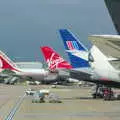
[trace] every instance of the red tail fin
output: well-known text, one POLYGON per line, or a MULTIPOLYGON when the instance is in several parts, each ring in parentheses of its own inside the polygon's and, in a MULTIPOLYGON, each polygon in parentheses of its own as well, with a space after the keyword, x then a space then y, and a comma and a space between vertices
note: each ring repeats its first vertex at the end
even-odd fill
POLYGON ((51 48, 47 46, 43 46, 42 48, 41 46, 41 50, 47 63, 50 70, 61 69, 71 69, 72 67, 70 64, 61 57, 59 57, 61 56, 57 53, 51 48))
POLYGON ((17 72, 16 65, 1 51, 0 51, 0 69, 3 69, 16 70, 17 72))

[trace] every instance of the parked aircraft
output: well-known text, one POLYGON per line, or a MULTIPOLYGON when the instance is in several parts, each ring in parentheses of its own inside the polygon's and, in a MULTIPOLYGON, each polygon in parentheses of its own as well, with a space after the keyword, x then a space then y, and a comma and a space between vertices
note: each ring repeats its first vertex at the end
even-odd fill
POLYGON ((45 80, 45 78, 49 75, 49 71, 44 69, 21 69, 17 67, 15 63, 8 58, 1 50, 0 52, 0 67, 1 71, 6 70, 6 69, 11 71, 15 73, 16 75, 21 77, 24 78, 30 78, 32 80, 36 80, 40 81, 41 79, 41 81, 45 80))
POLYGON ((50 47, 46 46, 43 46, 40 48, 42 52, 46 62, 48 65, 50 71, 54 72, 58 72, 59 77, 61 77, 65 79, 66 81, 71 82, 79 82, 79 80, 71 78, 70 79, 69 71, 65 71, 68 70, 72 69, 72 67, 70 63, 62 58, 57 52, 50 47))
MULTIPOLYGON (((98 46, 93 45, 91 49, 89 50, 71 33, 67 30, 65 29, 61 29, 60 32, 61 37, 62 37, 66 52, 67 52, 71 62, 72 67, 77 69, 75 69, 73 70, 74 74, 74 78, 78 79, 82 74, 81 75, 81 71, 85 74, 86 74, 91 76, 87 79, 86 77, 84 80, 92 82, 99 84, 105 85, 109 87, 120 87, 120 70, 115 69, 113 65, 110 62, 110 58, 108 61, 108 57, 103 54, 97 47, 98 46), (81 62, 84 65, 82 66, 87 68, 85 69, 79 69, 80 65, 81 62)), ((113 60, 112 58, 111 61, 113 60)))
POLYGON ((51 48, 47 46, 42 46, 41 49, 42 52, 46 62, 47 62, 49 69, 55 71, 53 70, 60 69, 70 69, 73 67, 65 60, 55 51, 51 48))

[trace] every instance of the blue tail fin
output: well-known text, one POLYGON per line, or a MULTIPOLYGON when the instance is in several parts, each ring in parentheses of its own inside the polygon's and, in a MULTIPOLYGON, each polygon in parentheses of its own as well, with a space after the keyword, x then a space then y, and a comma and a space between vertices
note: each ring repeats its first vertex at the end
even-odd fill
POLYGON ((87 49, 75 36, 70 32, 66 29, 60 29, 59 31, 64 43, 66 51, 67 50, 71 50, 75 49, 78 50, 87 51, 87 49))
POLYGON ((71 33, 67 30, 65 29, 60 29, 59 31, 63 41, 65 48, 65 49, 67 52, 70 59, 71 64, 73 68, 84 67, 90 67, 88 60, 88 51, 86 47, 71 33))

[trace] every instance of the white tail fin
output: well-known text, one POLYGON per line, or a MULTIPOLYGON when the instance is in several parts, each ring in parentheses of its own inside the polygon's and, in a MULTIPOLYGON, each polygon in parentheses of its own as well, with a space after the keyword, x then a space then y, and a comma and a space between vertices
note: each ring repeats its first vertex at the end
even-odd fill
POLYGON ((97 47, 98 46, 93 45, 91 49, 91 53, 94 59, 94 62, 91 63, 93 67, 102 69, 103 70, 108 70, 106 69, 112 70, 113 69, 112 64, 111 66, 108 60, 108 57, 103 54, 97 47))

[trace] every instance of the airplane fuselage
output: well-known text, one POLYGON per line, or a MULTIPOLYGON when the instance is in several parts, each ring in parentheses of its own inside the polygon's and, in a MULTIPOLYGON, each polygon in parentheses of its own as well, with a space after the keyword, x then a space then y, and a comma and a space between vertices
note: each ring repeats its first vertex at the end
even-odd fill
POLYGON ((24 78, 27 77, 29 77, 33 79, 34 80, 38 80, 38 81, 46 79, 44 78, 47 77, 49 73, 49 71, 44 69, 19 69, 18 71, 14 71, 16 74, 24 78))

